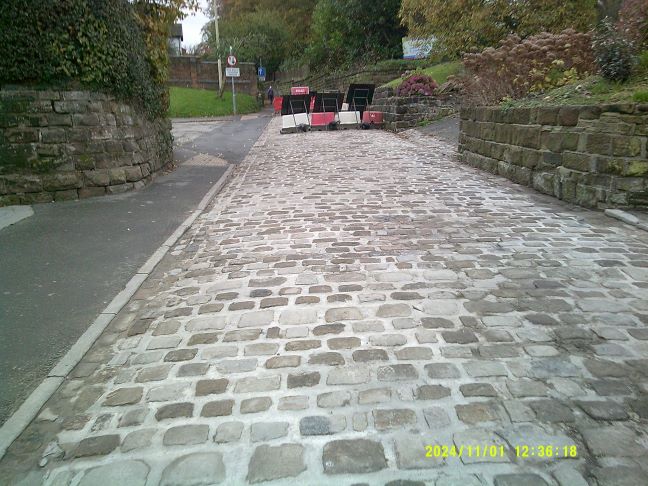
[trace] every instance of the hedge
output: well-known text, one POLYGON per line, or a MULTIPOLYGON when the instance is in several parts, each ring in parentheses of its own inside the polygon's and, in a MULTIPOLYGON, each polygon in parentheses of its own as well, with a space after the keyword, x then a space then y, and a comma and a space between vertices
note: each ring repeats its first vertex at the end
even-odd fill
POLYGON ((133 5, 127 0, 4 0, 0 13, 0 84, 65 85, 71 82, 113 94, 136 105, 151 118, 162 116, 167 112, 168 98, 166 87, 154 78, 155 67, 146 46, 145 34, 135 14, 133 5))

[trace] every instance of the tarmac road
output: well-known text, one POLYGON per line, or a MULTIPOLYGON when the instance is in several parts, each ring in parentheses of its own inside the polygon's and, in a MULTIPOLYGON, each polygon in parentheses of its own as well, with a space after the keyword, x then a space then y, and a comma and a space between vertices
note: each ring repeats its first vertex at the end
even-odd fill
POLYGON ((174 120, 176 171, 157 177, 154 182, 142 190, 119 195, 75 201, 33 205, 34 215, 0 231, 0 391, 0 424, 4 423, 140 267, 189 215, 226 170, 226 165, 183 164, 195 155, 205 153, 235 163, 242 161, 269 121, 269 113, 210 121, 192 120, 174 120))

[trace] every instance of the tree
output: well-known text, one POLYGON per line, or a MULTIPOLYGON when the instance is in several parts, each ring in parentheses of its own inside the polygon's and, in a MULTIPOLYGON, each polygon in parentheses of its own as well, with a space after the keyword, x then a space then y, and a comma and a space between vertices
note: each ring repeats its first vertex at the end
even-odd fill
POLYGON ((399 24, 398 15, 401 0, 320 0, 313 14, 310 44, 305 54, 311 66, 349 65, 358 62, 367 62, 388 58, 399 57, 403 54, 401 40, 405 33, 404 28, 399 24))
POLYGON ((299 43, 305 43, 309 36, 312 14, 319 0, 222 0, 222 15, 224 20, 232 20, 243 17, 249 14, 256 12, 279 16, 285 23, 286 28, 295 41, 299 43))
POLYGON ((442 53, 455 56, 467 51, 478 50, 495 45, 510 34, 517 34, 524 38, 543 31, 557 33, 567 28, 583 31, 591 29, 597 21, 597 0, 544 0, 540 2, 533 0, 403 0, 400 14, 403 22, 408 28, 410 35, 421 37, 435 37, 437 41, 437 50, 442 53))
MULTIPOLYGON (((276 71, 284 58, 288 56, 294 41, 284 19, 277 12, 259 11, 252 11, 233 18, 223 20, 220 24, 220 56, 225 58, 231 45, 240 60, 250 62, 262 61, 270 73, 276 71)), ((206 50, 209 57, 216 57, 216 43, 213 22, 210 22, 203 30, 206 40, 206 50)))

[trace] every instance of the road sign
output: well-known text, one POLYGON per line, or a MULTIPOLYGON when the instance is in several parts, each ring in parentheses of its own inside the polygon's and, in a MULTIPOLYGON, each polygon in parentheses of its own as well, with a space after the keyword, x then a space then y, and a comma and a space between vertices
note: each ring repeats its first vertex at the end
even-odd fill
POLYGON ((261 77, 266 77, 266 69, 263 67, 259 67, 258 70, 258 76, 261 77))
POLYGON ((240 77, 240 68, 231 67, 227 67, 226 70, 226 77, 240 77))
POLYGON ((227 58, 227 65, 231 67, 235 67, 237 64, 237 58, 233 55, 229 55, 227 58))
POLYGON ((291 90, 291 95, 308 95, 309 93, 309 87, 292 87, 291 90))

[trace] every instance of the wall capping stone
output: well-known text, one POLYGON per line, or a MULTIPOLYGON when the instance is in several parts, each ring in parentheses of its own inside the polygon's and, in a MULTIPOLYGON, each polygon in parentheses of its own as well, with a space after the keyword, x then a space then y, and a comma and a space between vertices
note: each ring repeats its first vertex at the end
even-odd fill
POLYGON ((131 106, 107 94, 81 89, 60 89, 11 86, 3 86, 0 90, 0 206, 49 202, 118 193, 142 187, 150 181, 155 173, 173 164, 171 126, 169 119, 150 120, 131 106))
POLYGON ((591 208, 630 207, 648 207, 648 104, 623 103, 617 104, 566 106, 552 106, 528 108, 506 108, 486 106, 464 107, 460 111, 461 129, 459 141, 460 159, 465 163, 502 176, 563 200, 591 208))

